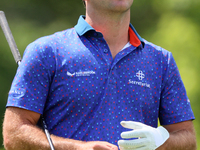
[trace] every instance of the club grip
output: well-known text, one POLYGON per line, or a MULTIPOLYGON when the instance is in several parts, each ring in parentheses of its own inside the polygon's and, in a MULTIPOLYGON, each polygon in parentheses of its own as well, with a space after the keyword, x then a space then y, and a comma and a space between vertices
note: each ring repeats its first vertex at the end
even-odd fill
POLYGON ((14 39, 12 33, 10 29, 5 15, 3 11, 0 11, 0 24, 6 38, 11 50, 13 55, 16 62, 17 63, 19 63, 21 61, 21 57, 18 49, 14 39))

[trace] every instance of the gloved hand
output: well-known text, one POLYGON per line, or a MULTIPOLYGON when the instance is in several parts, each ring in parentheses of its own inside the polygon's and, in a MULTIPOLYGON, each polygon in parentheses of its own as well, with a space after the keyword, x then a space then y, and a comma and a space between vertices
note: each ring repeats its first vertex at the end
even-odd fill
POLYGON ((152 127, 139 122, 131 121, 121 121, 120 124, 124 127, 129 129, 133 129, 134 130, 123 132, 121 133, 121 137, 125 139, 136 138, 138 139, 124 140, 119 140, 118 143, 120 150, 154 150, 159 147, 169 138, 169 134, 167 130, 163 127, 161 126, 157 128, 154 128, 152 127))

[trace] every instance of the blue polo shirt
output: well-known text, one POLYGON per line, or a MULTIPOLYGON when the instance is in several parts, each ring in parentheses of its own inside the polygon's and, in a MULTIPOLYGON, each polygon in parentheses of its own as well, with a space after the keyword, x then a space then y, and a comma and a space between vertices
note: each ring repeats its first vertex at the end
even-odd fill
POLYGON ((129 29, 130 45, 118 53, 114 59, 102 34, 94 30, 81 15, 77 25, 73 28, 40 38, 29 45, 26 49, 21 63, 18 69, 10 90, 7 105, 7 107, 17 107, 33 111, 44 115, 48 128, 50 133, 58 136, 86 141, 94 141, 98 140, 107 141, 116 145, 120 137, 120 133, 127 130, 120 126, 120 121, 125 120, 129 120, 138 121, 157 128, 159 117, 161 125, 166 125, 194 119, 194 116, 182 81, 177 66, 171 53, 164 49, 142 39, 131 25, 129 29))

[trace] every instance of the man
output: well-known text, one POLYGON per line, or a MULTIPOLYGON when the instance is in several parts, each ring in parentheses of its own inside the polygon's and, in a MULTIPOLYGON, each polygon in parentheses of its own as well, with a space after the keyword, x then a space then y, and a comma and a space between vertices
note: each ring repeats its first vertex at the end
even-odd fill
POLYGON ((29 45, 26 50, 9 93, 3 128, 4 142, 6 149, 29 149, 40 149, 44 150, 50 148, 47 141, 44 133, 37 125, 41 114, 44 115, 55 149, 80 150, 103 150, 132 149, 142 150, 143 149, 178 149, 196 149, 195 133, 192 121, 194 116, 176 65, 171 53, 146 41, 140 37, 130 23, 130 10, 133 0, 85 0, 86 10, 86 16, 81 16, 77 24, 74 28, 48 36, 39 39, 29 45), (158 116, 162 126, 157 128, 158 116))

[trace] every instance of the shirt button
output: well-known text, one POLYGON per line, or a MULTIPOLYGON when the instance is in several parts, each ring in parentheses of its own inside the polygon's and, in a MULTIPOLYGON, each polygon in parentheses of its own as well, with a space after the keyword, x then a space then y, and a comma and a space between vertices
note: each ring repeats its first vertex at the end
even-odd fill
POLYGON ((104 49, 104 53, 108 53, 108 50, 106 49, 104 49))

